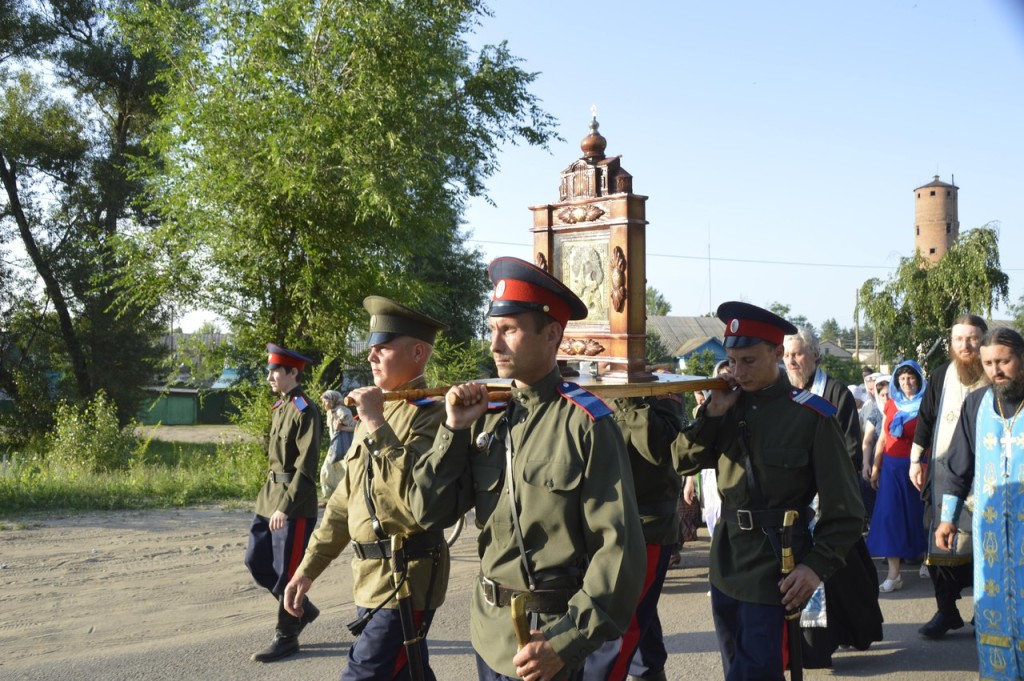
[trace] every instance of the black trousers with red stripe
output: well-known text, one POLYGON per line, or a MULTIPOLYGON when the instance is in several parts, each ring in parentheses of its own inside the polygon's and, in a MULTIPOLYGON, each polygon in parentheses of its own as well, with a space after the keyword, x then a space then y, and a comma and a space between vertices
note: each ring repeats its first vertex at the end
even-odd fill
MULTIPOLYGON (((408 681, 411 677, 408 667, 408 656, 404 644, 403 630, 399 610, 385 608, 375 612, 364 629, 349 649, 347 665, 341 676, 341 681, 408 681)), ((426 636, 434 615, 434 610, 414 610, 414 621, 418 629, 425 633, 419 644, 424 667, 424 678, 428 681, 436 681, 436 676, 430 667, 426 636)), ((357 613, 361 618, 368 612, 367 608, 357 606, 357 613)))
POLYGON ((642 640, 650 635, 661 636, 660 625, 652 631, 652 624, 657 620, 657 608, 668 567, 669 558, 673 552, 673 546, 667 545, 647 544, 647 564, 644 585, 640 600, 627 630, 621 638, 607 642, 586 658, 583 677, 584 681, 624 681, 629 673, 632 660, 642 640))
POLYGON ((285 587, 300 564, 316 523, 316 518, 304 518, 288 519, 284 528, 272 533, 269 527, 269 519, 260 515, 255 515, 250 527, 248 544, 245 554, 245 563, 256 582, 277 597, 283 594, 285 587))

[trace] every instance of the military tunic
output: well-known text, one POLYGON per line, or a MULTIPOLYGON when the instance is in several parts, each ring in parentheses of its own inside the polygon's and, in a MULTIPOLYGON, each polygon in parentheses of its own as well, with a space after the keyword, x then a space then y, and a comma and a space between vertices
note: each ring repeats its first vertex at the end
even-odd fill
MULTIPOLYGON (((367 452, 372 468, 372 499, 383 530, 389 536, 400 534, 412 535, 423 531, 410 510, 407 502, 413 464, 429 449, 445 413, 443 403, 426 400, 421 402, 391 401, 385 403, 384 412, 385 425, 371 433, 361 420, 355 430, 352 445, 345 456, 347 474, 328 502, 321 522, 313 535, 297 573, 314 581, 351 541, 372 542, 377 540, 363 491, 367 473, 367 452)), ((437 559, 425 557, 410 561, 408 581, 411 587, 413 608, 417 610, 435 609, 443 603, 449 576, 448 546, 441 540, 437 559)), ((376 607, 388 597, 394 589, 390 559, 353 557, 353 592, 356 605, 366 608, 376 607)), ((398 389, 426 389, 426 381, 420 377, 398 389)), ((398 601, 394 599, 384 607, 397 609, 398 601)))
MULTIPOLYGON (((621 434, 610 414, 594 419, 588 411, 560 394, 561 380, 557 368, 532 387, 513 387, 510 407, 502 413, 487 413, 470 428, 454 431, 442 426, 430 451, 416 462, 410 505, 425 527, 444 527, 471 508, 476 509, 482 575, 509 589, 528 590, 528 584, 515 536, 506 478, 506 443, 511 445, 515 494, 529 564, 540 589, 576 589, 565 614, 540 614, 539 627, 566 665, 562 675, 582 666, 586 656, 607 640, 620 636, 630 622, 645 576, 644 541, 637 511, 632 478, 621 434)), ((508 677, 517 677, 512 660, 518 649, 508 609, 488 604, 481 588, 475 588, 472 601, 471 632, 473 647, 491 669, 508 677)))
POLYGON ((609 401, 615 412, 614 417, 621 430, 627 449, 646 544, 673 545, 678 541, 679 524, 678 501, 682 486, 681 478, 675 469, 671 448, 682 427, 682 405, 669 398, 657 399, 617 398, 609 401))
POLYGON ((269 475, 257 498, 255 509, 256 514, 268 518, 276 511, 284 512, 289 519, 300 518, 315 518, 317 514, 317 496, 316 485, 321 439, 321 419, 319 409, 303 391, 301 386, 297 386, 274 405, 268 447, 269 475), (288 482, 274 482, 273 474, 292 475, 288 482))
POLYGON ((681 474, 691 474, 702 468, 716 468, 725 522, 717 524, 711 551, 711 582, 719 590, 738 601, 777 606, 781 601, 778 583, 780 576, 779 560, 764 531, 741 529, 736 522, 736 509, 805 509, 818 492, 820 502, 812 548, 809 541, 794 541, 797 562, 808 566, 825 582, 844 562, 844 558, 860 535, 864 513, 856 476, 837 420, 793 400, 810 398, 810 392, 795 390, 782 372, 775 383, 760 391, 741 393, 736 404, 721 417, 707 416, 705 404, 692 427, 683 431, 673 447, 681 474), (739 423, 746 422, 751 460, 765 504, 760 506, 748 488, 739 423))

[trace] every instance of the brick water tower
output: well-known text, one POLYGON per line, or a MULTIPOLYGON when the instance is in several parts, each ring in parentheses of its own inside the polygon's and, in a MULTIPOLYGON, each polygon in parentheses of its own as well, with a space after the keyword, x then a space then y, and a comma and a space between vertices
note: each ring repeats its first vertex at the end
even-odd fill
POLYGON ((957 185, 942 182, 937 174, 932 181, 915 189, 915 250, 932 263, 938 262, 955 241, 959 233, 957 185))

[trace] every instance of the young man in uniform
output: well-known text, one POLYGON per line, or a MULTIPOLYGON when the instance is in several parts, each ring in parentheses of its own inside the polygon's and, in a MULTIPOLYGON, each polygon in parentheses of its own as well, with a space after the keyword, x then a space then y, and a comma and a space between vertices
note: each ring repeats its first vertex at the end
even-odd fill
POLYGON ((606 641, 623 635, 636 608, 644 578, 644 542, 623 438, 607 406, 590 393, 562 380, 555 357, 568 320, 586 318, 587 308, 575 294, 545 271, 516 258, 497 258, 488 269, 495 287, 489 312, 492 354, 500 378, 512 378, 512 400, 490 412, 485 386, 472 382, 453 387, 446 398, 446 418, 429 452, 415 463, 411 504, 419 522, 426 527, 444 527, 475 506, 481 561, 481 576, 471 602, 471 636, 480 680, 577 678, 587 656, 606 641), (513 623, 509 605, 528 593, 527 618, 513 623), (530 640, 517 649, 517 631, 530 640))
POLYGON ((269 475, 256 500, 255 516, 251 524, 245 562, 256 582, 268 590, 279 602, 275 636, 267 648, 252 655, 253 661, 268 662, 294 654, 299 649, 298 636, 302 629, 317 617, 319 611, 307 600, 301 617, 295 617, 285 610, 283 598, 284 589, 305 549, 316 522, 317 510, 316 476, 321 442, 321 416, 315 404, 304 392, 299 382, 301 371, 312 361, 307 357, 273 344, 268 344, 268 384, 281 398, 274 404, 268 448, 269 475))
POLYGON ((349 628, 360 635, 350 649, 342 681, 412 678, 392 569, 391 536, 405 536, 405 557, 408 561, 407 576, 419 646, 423 678, 435 679, 430 669, 425 638, 436 609, 444 602, 449 574, 449 553, 441 529, 427 531, 417 523, 406 502, 412 466, 431 445, 445 411, 440 403, 430 399, 385 401, 383 392, 427 388, 423 372, 432 352, 436 332, 448 326, 385 297, 368 296, 363 303, 370 315, 369 360, 375 386, 354 389, 348 396, 355 405, 359 419, 350 449, 345 456, 346 475, 332 495, 305 556, 285 590, 285 603, 291 613, 302 616, 304 598, 314 581, 351 541, 353 545, 353 591, 359 617, 349 628))
POLYGON ((733 389, 714 390, 691 427, 682 431, 674 446, 681 474, 691 474, 702 468, 716 468, 725 526, 715 533, 711 554, 712 609, 726 680, 784 681, 784 643, 792 647, 791 631, 799 638, 799 628, 787 627, 786 612, 799 610, 820 583, 835 572, 861 533, 864 514, 854 469, 832 405, 823 398, 793 387, 779 365, 784 353, 783 336, 796 333, 796 327, 771 312, 746 303, 728 302, 719 307, 716 315, 726 323, 725 344, 731 371, 726 377, 733 389), (797 565, 787 576, 780 574, 780 554, 789 543, 797 565), (819 509, 812 542, 806 528, 811 516, 810 505, 815 494, 819 494, 819 509), (790 532, 782 531, 786 511, 795 511, 799 518, 790 532))

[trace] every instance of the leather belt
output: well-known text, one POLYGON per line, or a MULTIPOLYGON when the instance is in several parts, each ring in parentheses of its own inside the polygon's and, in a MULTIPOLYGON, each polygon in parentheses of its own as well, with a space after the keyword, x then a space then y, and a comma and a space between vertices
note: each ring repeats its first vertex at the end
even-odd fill
MULTIPOLYGON (((746 531, 765 528, 770 529, 777 529, 782 527, 786 509, 753 510, 724 508, 720 517, 727 522, 736 525, 742 530, 746 531)), ((797 527, 806 528, 814 515, 814 509, 807 507, 800 511, 800 519, 797 527)))
POLYGON ((530 593, 531 597, 527 603, 526 608, 527 612, 562 614, 568 610, 568 601, 578 591, 574 589, 539 589, 531 592, 524 590, 507 588, 479 574, 479 582, 484 599, 488 604, 498 607, 505 607, 509 606, 512 596, 522 593, 530 593))
MULTIPOLYGON (((406 538, 404 545, 407 559, 423 558, 429 555, 445 541, 443 533, 439 531, 428 531, 415 534, 406 538)), ((390 560, 392 556, 390 538, 371 542, 352 542, 353 550, 358 558, 366 560, 390 560)))
POLYGON ((270 471, 268 476, 271 481, 275 483, 289 483, 293 477, 293 473, 278 472, 274 471, 270 471))

